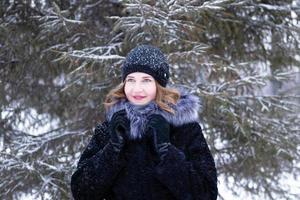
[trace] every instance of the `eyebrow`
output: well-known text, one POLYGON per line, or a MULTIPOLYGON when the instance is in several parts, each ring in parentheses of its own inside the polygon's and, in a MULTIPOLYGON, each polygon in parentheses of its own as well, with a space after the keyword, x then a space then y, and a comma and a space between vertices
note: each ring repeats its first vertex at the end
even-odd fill
MULTIPOLYGON (((141 77, 144 78, 152 78, 149 76, 143 76, 145 77, 141 77)), ((132 76, 131 76, 126 77, 129 78, 136 78, 132 76)))

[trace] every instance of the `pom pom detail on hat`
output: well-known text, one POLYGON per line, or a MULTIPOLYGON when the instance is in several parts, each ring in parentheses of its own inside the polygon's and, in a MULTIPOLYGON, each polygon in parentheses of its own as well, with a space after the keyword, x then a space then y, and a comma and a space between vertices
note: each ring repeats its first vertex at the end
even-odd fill
POLYGON ((169 77, 169 66, 167 60, 161 50, 153 46, 149 45, 139 45, 130 51, 127 56, 122 66, 122 80, 124 81, 127 75, 134 72, 141 72, 146 73, 152 76, 161 86, 166 87, 169 77))

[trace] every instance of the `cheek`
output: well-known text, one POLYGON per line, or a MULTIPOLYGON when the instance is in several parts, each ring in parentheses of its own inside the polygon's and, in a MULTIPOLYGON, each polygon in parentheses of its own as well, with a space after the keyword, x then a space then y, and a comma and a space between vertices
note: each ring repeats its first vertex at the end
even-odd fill
POLYGON ((130 90, 127 84, 125 84, 124 88, 124 92, 126 96, 128 95, 130 90))
POLYGON ((150 91, 150 94, 154 99, 156 95, 156 87, 154 84, 149 91, 150 91))

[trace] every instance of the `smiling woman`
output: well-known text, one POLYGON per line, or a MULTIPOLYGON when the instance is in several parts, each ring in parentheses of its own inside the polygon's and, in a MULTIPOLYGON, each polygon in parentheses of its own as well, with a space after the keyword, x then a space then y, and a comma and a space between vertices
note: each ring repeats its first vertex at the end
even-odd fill
POLYGON ((122 83, 108 93, 105 102, 106 113, 105 114, 106 120, 97 126, 95 133, 87 147, 80 158, 77 169, 72 176, 71 187, 74 199, 128 199, 132 200, 139 199, 192 199, 215 200, 218 194, 216 169, 215 164, 199 124, 198 111, 201 103, 198 97, 183 88, 167 87, 169 76, 169 66, 163 54, 158 48, 148 45, 142 45, 133 49, 128 55, 122 67, 122 83))
POLYGON ((125 81, 125 84, 124 91, 128 100, 134 104, 137 105, 143 105, 147 104, 154 99, 155 99, 156 95, 156 84, 154 79, 151 75, 147 75, 146 73, 139 72, 135 72, 128 75, 125 81))

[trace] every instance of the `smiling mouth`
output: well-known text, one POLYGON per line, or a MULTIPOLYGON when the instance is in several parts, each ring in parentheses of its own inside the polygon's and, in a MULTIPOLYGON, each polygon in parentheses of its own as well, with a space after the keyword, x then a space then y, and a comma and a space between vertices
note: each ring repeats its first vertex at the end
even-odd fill
POLYGON ((146 98, 142 96, 134 96, 133 95, 134 99, 139 100, 146 98))

